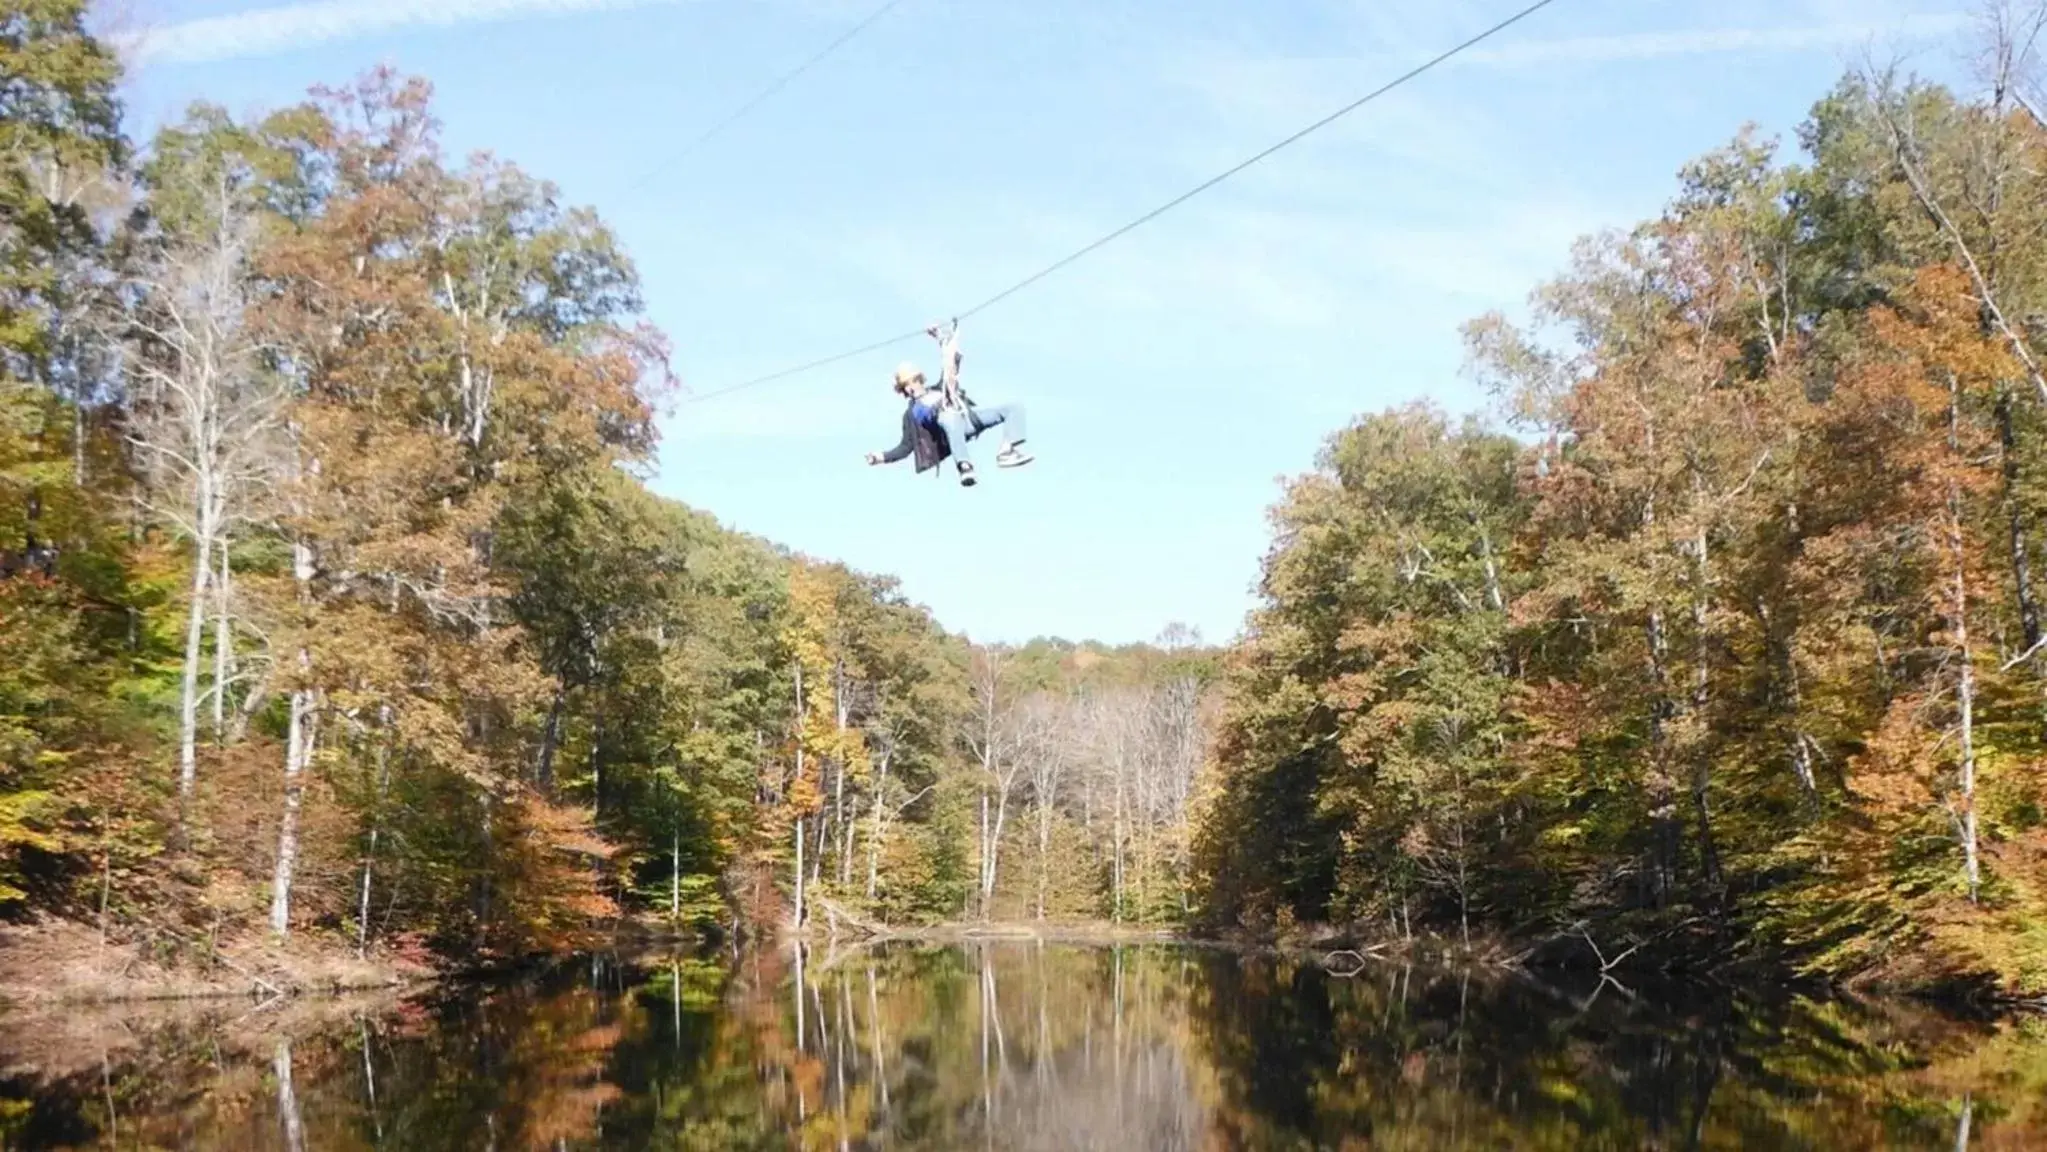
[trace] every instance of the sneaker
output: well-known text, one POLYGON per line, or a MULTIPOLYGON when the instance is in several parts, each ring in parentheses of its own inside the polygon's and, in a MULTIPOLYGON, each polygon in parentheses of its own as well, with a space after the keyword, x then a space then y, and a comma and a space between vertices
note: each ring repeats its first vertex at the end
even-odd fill
POLYGON ((1032 462, 1035 457, 1012 445, 1004 448, 997 454, 996 461, 999 467, 1010 468, 1022 466, 1032 462))
POLYGON ((962 461, 957 464, 957 469, 960 476, 960 482, 963 487, 973 487, 977 482, 973 465, 966 461, 962 461))

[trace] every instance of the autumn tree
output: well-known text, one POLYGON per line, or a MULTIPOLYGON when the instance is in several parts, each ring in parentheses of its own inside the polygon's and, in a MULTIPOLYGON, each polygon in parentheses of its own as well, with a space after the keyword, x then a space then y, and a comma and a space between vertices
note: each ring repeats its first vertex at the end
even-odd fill
MULTIPOLYGON (((237 525, 263 525, 265 491, 278 477, 284 445, 280 432, 288 396, 252 314, 257 285, 252 271, 265 224, 250 191, 256 175, 229 155, 191 156, 169 147, 160 151, 149 168, 158 220, 134 276, 134 307, 124 322, 132 334, 130 436, 150 484, 152 512, 191 542, 190 578, 179 708, 179 793, 189 798, 196 776, 202 658, 210 605, 221 605, 211 694, 217 711, 225 704, 231 533, 237 525)), ((186 137, 172 132, 164 142, 175 145, 186 137)))
POLYGON ((1233 659, 1195 846, 1207 923, 1267 931, 1327 918, 1388 932, 1508 933, 1550 948, 1692 965, 1760 949, 1836 975, 1911 956, 1927 970, 2023 985, 2039 907, 2036 766, 2043 756, 2041 639, 2036 589, 2042 397, 2033 385, 2031 316, 2042 309, 2036 219, 2047 196, 2030 163, 2042 130, 2022 109, 2034 29, 2007 9, 1992 31, 1980 101, 1879 73, 1852 76, 1818 104, 1800 134, 1807 163, 1786 163, 1750 130, 1685 167, 1671 204, 1656 220, 1582 241, 1567 272, 1536 291, 1525 327, 1489 315, 1467 327, 1473 363, 1523 441, 1411 411, 1368 416, 1337 436, 1277 509, 1260 604, 1233 659))

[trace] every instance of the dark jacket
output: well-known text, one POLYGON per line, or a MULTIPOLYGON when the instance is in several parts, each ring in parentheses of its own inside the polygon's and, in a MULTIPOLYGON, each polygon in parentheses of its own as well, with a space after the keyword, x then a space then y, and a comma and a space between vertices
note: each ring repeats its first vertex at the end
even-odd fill
MULTIPOLYGON (((906 403, 902 419, 902 439, 896 446, 880 456, 883 464, 892 464, 915 454, 915 472, 921 473, 936 467, 950 455, 949 439, 943 428, 922 423, 915 417, 915 403, 906 403)), ((967 401, 971 422, 971 402, 967 401)))

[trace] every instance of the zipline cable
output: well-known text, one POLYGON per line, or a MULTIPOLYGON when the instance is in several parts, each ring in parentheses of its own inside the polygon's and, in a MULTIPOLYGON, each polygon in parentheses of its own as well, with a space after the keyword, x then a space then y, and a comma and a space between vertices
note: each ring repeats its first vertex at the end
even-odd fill
POLYGON ((903 0, 886 0, 882 4, 794 68, 782 74, 744 103, 629 186, 627 191, 636 191, 653 179, 687 157, 785 88, 791 83, 864 32, 901 4, 903 0))
MULTIPOLYGON (((1553 4, 1557 0, 1538 0, 1530 5, 1224 171, 954 316, 957 320, 971 317, 1022 291, 1258 163, 1400 87, 1553 4)), ((684 399, 688 403, 699 402, 800 374, 872 352, 927 334, 922 327, 849 350, 684 399)))

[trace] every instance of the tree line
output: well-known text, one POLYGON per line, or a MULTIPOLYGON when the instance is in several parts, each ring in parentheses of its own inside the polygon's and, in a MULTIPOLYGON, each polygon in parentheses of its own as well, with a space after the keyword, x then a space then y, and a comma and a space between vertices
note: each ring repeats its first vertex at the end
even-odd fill
POLYGON ((1487 315, 1465 328, 1470 366, 1497 402, 1498 417, 1456 419, 1425 403, 1363 417, 1327 441, 1315 469, 1288 488, 1248 636, 1233 655, 1214 759, 1219 775, 1196 845, 1209 923, 1269 932, 1308 922, 1367 924, 1396 939, 1432 932, 1474 947, 1506 936, 1610 966, 1629 954, 1692 967, 1789 954, 1809 971, 2037 992, 2047 985, 2047 644, 2041 618, 2042 513, 2047 504, 2047 384, 2040 351, 2047 296, 2047 131, 2026 99, 2041 16, 2005 9, 1993 20, 1979 99, 1873 67, 1854 71, 1810 111, 1795 163, 1751 129, 1682 169, 1677 194, 1658 218, 1580 241, 1567 271, 1533 293, 1528 323, 1487 315))
POLYGON ((1166 918, 1190 907, 1187 814, 1212 655, 1181 630, 1156 645, 977 645, 945 631, 894 583, 749 538, 646 488, 660 406, 674 384, 665 337, 645 321, 636 269, 602 220, 502 158, 445 154, 426 82, 380 69, 287 108, 244 117, 201 103, 142 145, 124 135, 115 56, 89 33, 81 0, 37 0, 0 9, 0 727, 0 915, 64 915, 178 955, 266 937, 472 963, 572 947, 626 919, 726 932, 844 917, 900 922, 967 916, 1166 918))

